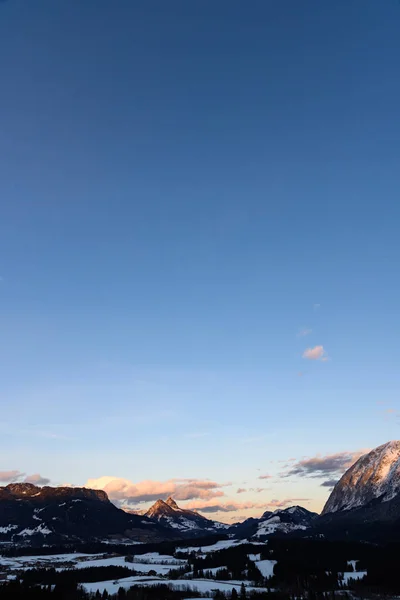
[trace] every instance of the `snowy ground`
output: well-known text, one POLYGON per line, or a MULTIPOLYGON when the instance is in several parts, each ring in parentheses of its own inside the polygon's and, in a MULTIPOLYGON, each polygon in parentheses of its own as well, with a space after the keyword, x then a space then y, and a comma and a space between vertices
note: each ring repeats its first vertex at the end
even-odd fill
POLYGON ((278 562, 274 560, 270 560, 266 559, 267 560, 259 560, 255 561, 255 563, 257 567, 263 576, 264 577, 272 577, 273 575, 273 571, 274 567, 277 563, 278 562))
POLYGON ((342 580, 344 584, 348 583, 350 579, 354 579, 356 580, 361 579, 365 576, 367 575, 367 571, 360 571, 358 572, 345 572, 344 571, 342 580))
MULTIPOLYGON (((80 569, 88 567, 124 566, 143 574, 115 580, 104 581, 83 584, 84 589, 95 592, 98 588, 102 593, 105 589, 110 593, 116 593, 120 587, 128 588, 134 585, 151 585, 164 584, 174 589, 188 590, 188 599, 192 590, 206 593, 217 589, 226 592, 231 592, 233 587, 240 588, 242 581, 216 581, 212 579, 188 579, 174 580, 168 579, 169 572, 188 563, 185 559, 177 559, 173 556, 154 552, 133 556, 133 562, 125 562, 125 556, 111 556, 104 558, 104 554, 91 554, 77 553, 42 556, 25 556, 9 558, 0 556, 0 572, 10 579, 18 572, 33 567, 56 567, 57 571, 68 569, 80 569), (147 574, 152 571, 156 572, 156 576, 147 574)), ((209 546, 202 546, 187 548, 180 548, 176 551, 188 553, 194 551, 205 554, 247 543, 247 540, 224 540, 209 546)), ((266 559, 261 561, 261 554, 248 554, 264 577, 271 577, 277 561, 266 559)), ((365 571, 349 571, 343 573, 341 580, 344 585, 348 584, 350 579, 360 579, 367 575, 365 571)), ((245 586, 250 590, 264 591, 264 588, 256 588, 251 586, 249 581, 244 581, 245 586)), ((224 566, 208 569, 215 575, 224 566)), ((355 567, 357 561, 349 561, 349 567, 355 567)))
POLYGON ((64 554, 32 556, 22 556, 9 558, 7 557, 0 556, 0 568, 5 567, 12 570, 19 570, 25 568, 32 568, 32 566, 54 566, 54 563, 63 564, 70 563, 74 566, 80 560, 88 560, 94 558, 99 558, 104 555, 100 554, 67 553, 69 554, 64 554))
POLYGON ((114 556, 107 558, 103 558, 104 554, 91 554, 74 553, 70 554, 62 554, 43 556, 25 556, 9 558, 0 556, 0 572, 10 572, 22 570, 27 568, 38 567, 46 568, 55 566, 58 572, 68 568, 81 569, 89 567, 124 566, 140 572, 147 573, 152 570, 161 575, 167 575, 170 570, 186 564, 186 560, 180 559, 176 559, 172 556, 155 553, 150 553, 139 555, 133 557, 133 562, 125 562, 125 556, 114 556))
POLYGON ((244 544, 254 543, 247 540, 242 540, 230 539, 228 540, 223 540, 219 541, 214 544, 208 546, 184 547, 176 549, 176 552, 185 553, 189 553, 194 552, 207 554, 208 553, 244 544))
MULTIPOLYGON (((128 588, 134 585, 154 585, 165 584, 174 589, 192 590, 197 590, 204 593, 216 590, 227 591, 231 592, 232 588, 237 588, 239 593, 241 582, 224 582, 204 579, 190 580, 169 580, 157 578, 132 577, 130 578, 124 578, 117 581, 108 581, 92 583, 86 583, 82 586, 89 592, 95 592, 99 590, 101 594, 105 589, 110 593, 116 593, 120 587, 128 588)), ((261 592, 267 591, 266 588, 258 588, 246 585, 249 582, 244 582, 248 591, 253 590, 261 592)))

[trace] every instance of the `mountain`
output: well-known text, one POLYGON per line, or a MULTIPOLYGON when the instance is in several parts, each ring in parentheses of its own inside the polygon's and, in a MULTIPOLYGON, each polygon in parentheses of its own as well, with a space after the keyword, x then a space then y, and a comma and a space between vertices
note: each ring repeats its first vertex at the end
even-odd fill
POLYGON ((142 516, 128 514, 111 503, 105 491, 82 488, 58 487, 38 487, 29 483, 15 483, 0 488, 0 542, 6 541, 21 544, 59 543, 68 541, 119 540, 126 539, 143 542, 160 541, 172 538, 171 531, 142 516))
POLYGON ((400 541, 400 441, 393 441, 382 445, 361 457, 353 466, 349 468, 335 486, 325 505, 320 517, 316 520, 311 531, 306 533, 311 537, 322 535, 329 539, 343 539, 368 541, 376 543, 394 541, 400 541))
POLYGON ((175 529, 185 533, 214 532, 226 530, 229 526, 206 518, 194 511, 180 508, 171 496, 165 501, 159 499, 148 510, 145 514, 146 517, 167 527, 175 529))
POLYGON ((382 502, 388 502, 397 496, 400 491, 400 441, 393 441, 382 445, 361 457, 353 466, 349 468, 336 485, 333 490, 321 514, 325 515, 331 513, 350 510, 364 506, 374 500, 378 499, 382 502))
POLYGON ((274 534, 278 535, 290 533, 297 530, 302 531, 306 530, 312 526, 318 515, 300 506, 295 506, 285 509, 278 509, 273 512, 267 511, 258 519, 250 518, 241 523, 236 524, 231 527, 229 531, 239 537, 253 539, 263 539, 274 534))

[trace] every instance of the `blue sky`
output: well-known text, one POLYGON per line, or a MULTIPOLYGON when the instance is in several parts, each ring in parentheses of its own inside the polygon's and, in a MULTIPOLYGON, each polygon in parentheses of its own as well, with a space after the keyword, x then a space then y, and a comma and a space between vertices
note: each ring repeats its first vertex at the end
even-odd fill
POLYGON ((38 474, 54 483, 103 485, 105 476, 116 479, 107 490, 116 501, 133 504, 170 491, 189 504, 227 521, 293 500, 319 511, 330 489, 320 484, 336 478, 358 451, 398 438, 400 301, 399 269, 400 89, 400 3, 365 0, 204 1, 8 0, 0 4, 1 91, 0 96, 0 399, 0 472, 17 471, 20 479, 38 474))

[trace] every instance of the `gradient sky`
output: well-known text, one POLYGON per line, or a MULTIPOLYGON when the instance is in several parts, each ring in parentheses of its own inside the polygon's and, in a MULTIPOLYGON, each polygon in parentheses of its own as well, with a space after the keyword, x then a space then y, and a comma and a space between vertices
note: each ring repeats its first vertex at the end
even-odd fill
POLYGON ((294 502, 319 511, 327 497, 330 484, 360 451, 399 437, 400 241, 400 3, 396 0, 251 0, 139 0, 3 0, 0 4, 0 470, 3 483, 15 478, 107 487, 114 500, 137 505, 170 492, 213 517, 230 521, 294 502))

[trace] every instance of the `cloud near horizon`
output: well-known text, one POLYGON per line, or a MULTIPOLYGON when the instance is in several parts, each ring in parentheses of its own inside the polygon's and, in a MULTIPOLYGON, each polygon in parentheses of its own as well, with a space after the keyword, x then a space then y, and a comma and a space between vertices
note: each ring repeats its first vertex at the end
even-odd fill
POLYGON ((301 502, 304 503, 308 503, 311 499, 303 498, 286 498, 284 499, 273 499, 267 502, 261 503, 255 503, 250 501, 241 503, 233 501, 229 501, 221 503, 217 503, 212 501, 204 502, 200 502, 196 501, 185 504, 184 508, 197 511, 203 513, 233 512, 237 511, 255 509, 259 509, 263 511, 268 510, 282 509, 301 502))
POLYGON ((50 479, 42 476, 38 473, 26 476, 25 473, 18 470, 11 470, 7 471, 0 471, 0 483, 31 483, 38 486, 48 485, 50 483, 50 479))
POLYGON ((223 484, 208 480, 188 479, 170 479, 163 482, 148 480, 135 483, 127 479, 114 477, 104 476, 96 479, 89 479, 84 486, 94 489, 101 489, 105 491, 111 500, 122 502, 133 502, 137 503, 154 501, 160 498, 165 499, 169 496, 173 496, 175 500, 188 500, 197 499, 208 500, 226 495, 220 488, 230 484, 223 484))
POLYGON ((12 470, 8 471, 0 471, 0 482, 4 483, 7 482, 13 482, 23 477, 25 473, 22 473, 18 470, 12 470))
POLYGON ((50 479, 43 477, 38 473, 34 474, 26 477, 24 480, 25 483, 31 483, 38 486, 44 486, 49 484, 50 483, 50 479))
POLYGON ((250 501, 246 502, 240 502, 230 501, 219 503, 212 501, 204 502, 194 501, 186 504, 183 508, 197 511, 203 513, 233 512, 240 510, 258 509, 263 510, 267 507, 267 503, 255 503, 250 501))

